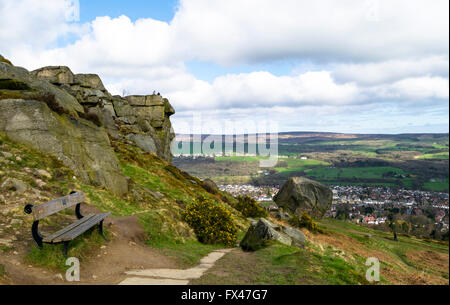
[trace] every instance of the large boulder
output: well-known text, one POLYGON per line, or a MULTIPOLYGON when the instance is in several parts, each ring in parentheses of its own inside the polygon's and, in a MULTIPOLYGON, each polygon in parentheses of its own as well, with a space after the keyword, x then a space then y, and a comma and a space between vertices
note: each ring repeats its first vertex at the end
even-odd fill
POLYGON ((122 175, 118 160, 111 146, 104 128, 99 127, 87 120, 60 115, 50 110, 44 102, 33 100, 5 99, 0 101, 0 131, 4 132, 8 137, 14 141, 26 144, 48 154, 52 155, 60 160, 67 166, 73 169, 77 177, 84 182, 104 187, 119 195, 126 193, 128 189, 127 179, 122 175))
POLYGON ((246 234, 240 244, 243 250, 248 251, 254 251, 266 247, 270 241, 277 241, 281 243, 290 246, 304 247, 305 243, 305 238, 302 233, 298 230, 287 226, 280 226, 273 223, 266 219, 262 218, 258 221, 253 221, 250 226, 246 234))
POLYGON ((218 187, 214 181, 208 178, 202 181, 203 187, 204 189, 210 193, 215 194, 217 194, 219 192, 219 188, 218 187))
POLYGON ((277 205, 285 210, 295 213, 301 216, 303 213, 307 213, 313 217, 320 218, 331 208, 333 194, 330 188, 318 182, 302 177, 293 177, 288 180, 274 198, 277 205))
POLYGON ((86 88, 90 88, 102 91, 106 91, 106 90, 100 78, 97 74, 76 74, 74 77, 74 83, 82 87, 86 88))

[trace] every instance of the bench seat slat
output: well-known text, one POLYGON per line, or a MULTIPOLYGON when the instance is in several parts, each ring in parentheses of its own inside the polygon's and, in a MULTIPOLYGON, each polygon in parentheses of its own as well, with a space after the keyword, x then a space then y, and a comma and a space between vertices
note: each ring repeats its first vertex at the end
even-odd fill
POLYGON ((52 241, 53 243, 57 242, 68 241, 72 240, 85 232, 89 229, 103 220, 109 215, 112 213, 108 212, 106 213, 96 214, 92 217, 86 221, 79 225, 74 227, 73 229, 59 236, 52 241))
POLYGON ((34 206, 32 210, 33 215, 35 220, 39 220, 56 213, 60 211, 85 201, 85 196, 83 192, 78 192, 66 196, 55 199, 39 205, 34 206))
POLYGON ((55 239, 65 233, 82 224, 87 221, 91 218, 95 216, 97 214, 88 214, 82 218, 66 227, 43 238, 43 242, 50 243, 55 239))

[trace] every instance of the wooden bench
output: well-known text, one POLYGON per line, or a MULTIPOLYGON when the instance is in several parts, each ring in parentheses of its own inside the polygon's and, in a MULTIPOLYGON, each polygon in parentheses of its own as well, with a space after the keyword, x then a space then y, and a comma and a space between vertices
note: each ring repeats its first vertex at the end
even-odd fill
POLYGON ((110 212, 97 214, 89 214, 85 216, 81 215, 80 207, 81 203, 85 201, 85 196, 83 192, 71 192, 70 195, 55 199, 39 205, 27 204, 24 209, 25 213, 29 214, 33 214, 34 220, 32 227, 32 235, 34 240, 41 250, 43 247, 43 243, 53 244, 64 243, 64 255, 67 256, 68 246, 71 241, 96 225, 98 225, 98 229, 101 236, 107 241, 110 241, 104 236, 103 229, 103 222, 105 218, 111 214, 110 212), (38 228, 40 220, 44 218, 71 207, 75 205, 75 213, 78 220, 66 227, 54 233, 47 236, 42 236, 39 232, 38 228))

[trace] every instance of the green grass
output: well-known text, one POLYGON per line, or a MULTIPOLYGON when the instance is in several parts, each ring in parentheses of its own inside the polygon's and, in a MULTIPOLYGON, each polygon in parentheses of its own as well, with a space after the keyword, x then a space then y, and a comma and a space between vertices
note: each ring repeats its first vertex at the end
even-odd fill
POLYGON ((5 276, 6 274, 5 266, 1 264, 0 265, 0 278, 5 276))
POLYGON ((174 258, 184 267, 190 267, 198 264, 199 260, 210 252, 217 249, 226 248, 226 246, 218 244, 214 245, 209 245, 201 244, 197 239, 187 236, 184 237, 176 232, 173 227, 163 225, 167 221, 173 221, 175 220, 165 218, 153 212, 150 212, 139 215, 139 220, 145 231, 148 237, 147 244, 152 247, 160 250, 165 254, 174 258))
MULTIPOLYGON (((44 244, 42 250, 35 245, 31 248, 29 252, 25 255, 24 260, 26 263, 41 267, 45 267, 58 272, 63 272, 68 268, 65 264, 67 258, 63 254, 63 244, 44 244)), ((90 251, 97 248, 106 242, 103 239, 94 227, 74 240, 70 242, 69 246, 68 257, 77 257, 81 262, 88 256, 90 251)), ((108 232, 104 229, 105 236, 109 236, 108 232)))
POLYGON ((242 257, 238 254, 234 253, 229 254, 220 260, 213 269, 219 270, 219 274, 224 272, 227 276, 220 276, 215 272, 209 272, 201 278, 192 282, 194 284, 257 285, 321 285, 366 284, 367 282, 364 277, 363 264, 352 264, 336 256, 331 250, 323 254, 319 254, 303 249, 288 246, 275 242, 263 249, 253 252, 248 253, 242 257))
POLYGON ((279 161, 284 161, 287 163, 287 167, 276 167, 275 169, 280 172, 282 173, 299 172, 304 170, 321 166, 326 166, 330 165, 329 163, 322 161, 309 159, 305 160, 292 158, 280 158, 279 161))
POLYGON ((234 251, 217 262, 215 266, 201 278, 192 282, 192 284, 255 284, 259 285, 270 284, 286 285, 305 284, 340 285, 348 285, 371 284, 364 278, 368 267, 364 264, 368 257, 377 257, 380 261, 380 283, 374 284, 392 284, 399 283, 399 277, 411 284, 418 283, 410 279, 421 275, 430 276, 435 283, 448 283, 448 270, 443 270, 439 262, 427 266, 421 259, 411 260, 411 256, 422 251, 425 255, 438 254, 448 258, 449 249, 448 242, 421 239, 400 235, 398 241, 394 241, 391 233, 374 230, 370 228, 334 219, 323 219, 318 222, 327 231, 326 235, 316 235, 336 241, 337 246, 311 240, 307 241, 306 248, 300 249, 273 242, 269 247, 253 252, 234 251))

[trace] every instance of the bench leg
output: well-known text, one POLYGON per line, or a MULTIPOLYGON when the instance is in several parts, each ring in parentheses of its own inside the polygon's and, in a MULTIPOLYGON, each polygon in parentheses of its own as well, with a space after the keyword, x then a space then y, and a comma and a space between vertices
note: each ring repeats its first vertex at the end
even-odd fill
POLYGON ((105 236, 103 230, 103 219, 99 224, 98 229, 99 233, 103 238, 105 241, 109 242, 109 241, 105 236))
POLYGON ((68 249, 69 241, 64 241, 63 246, 63 252, 65 257, 67 257, 68 253, 68 249))
POLYGON ((34 221, 32 227, 32 236, 34 240, 40 249, 42 250, 43 246, 43 241, 42 243, 43 238, 40 234, 38 229, 39 221, 37 220, 38 221, 34 221))

